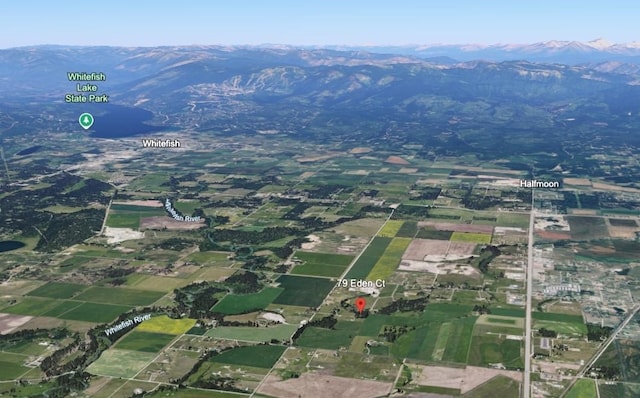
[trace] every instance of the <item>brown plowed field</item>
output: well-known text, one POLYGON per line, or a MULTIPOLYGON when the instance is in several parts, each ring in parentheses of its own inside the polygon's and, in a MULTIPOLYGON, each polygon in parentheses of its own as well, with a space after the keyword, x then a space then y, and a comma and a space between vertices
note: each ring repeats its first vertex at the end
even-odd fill
POLYGON ((257 390, 257 393, 269 396, 286 398, 293 397, 321 397, 350 398, 355 397, 364 398, 385 396, 391 391, 392 384, 368 380, 362 380, 326 375, 313 372, 314 373, 304 373, 298 378, 293 378, 282 381, 278 376, 273 375, 269 375, 257 390))
POLYGON ((426 221, 417 223, 421 227, 426 226, 430 226, 438 230, 445 231, 459 232, 476 233, 486 233, 491 234, 493 231, 493 226, 489 225, 469 224, 461 224, 429 221, 426 221))

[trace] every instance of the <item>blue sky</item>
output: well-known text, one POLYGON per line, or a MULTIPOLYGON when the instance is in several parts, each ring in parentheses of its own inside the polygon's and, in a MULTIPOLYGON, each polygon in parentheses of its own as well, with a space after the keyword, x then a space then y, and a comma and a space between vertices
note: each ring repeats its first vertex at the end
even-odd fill
POLYGON ((640 1, 507 0, 390 1, 332 0, 300 0, 296 1, 260 0, 195 1, 129 0, 80 1, 76 0, 16 0, 4 1, 0 9, 0 48, 42 44, 148 46, 161 45, 220 44, 226 45, 271 43, 301 45, 341 44, 348 45, 388 45, 444 43, 449 44, 472 43, 484 44, 507 43, 528 43, 550 40, 570 40, 587 41, 602 37, 614 42, 640 41, 640 1))

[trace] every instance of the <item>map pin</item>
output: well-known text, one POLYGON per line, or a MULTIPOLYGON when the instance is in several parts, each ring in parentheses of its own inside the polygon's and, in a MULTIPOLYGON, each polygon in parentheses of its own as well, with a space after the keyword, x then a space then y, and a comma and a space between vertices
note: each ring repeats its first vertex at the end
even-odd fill
POLYGON ((360 314, 362 314, 366 304, 366 300, 362 297, 358 297, 355 301, 355 305, 360 314))
POLYGON ((82 127, 86 130, 90 128, 93 125, 94 121, 94 117, 89 113, 82 113, 79 117, 78 121, 81 126, 82 127))

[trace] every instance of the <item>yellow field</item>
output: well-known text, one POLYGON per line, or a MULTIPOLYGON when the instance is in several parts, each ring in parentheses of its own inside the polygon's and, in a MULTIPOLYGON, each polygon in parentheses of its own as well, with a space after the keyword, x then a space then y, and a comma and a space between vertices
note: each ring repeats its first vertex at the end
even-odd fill
POLYGON ((386 279, 390 277, 396 269, 400 262, 403 254, 411 242, 412 238, 394 238, 379 259, 367 277, 367 280, 374 281, 377 279, 386 279))
POLYGON ((141 331, 161 333, 177 335, 183 334, 194 326, 197 320, 192 319, 172 319, 165 315, 157 316, 141 323, 136 329, 137 331, 141 331))
POLYGON ((403 225, 404 221, 400 220, 389 220, 380 231, 377 236, 382 237, 394 237, 401 227, 403 225))
POLYGON ((492 234, 477 233, 453 232, 450 239, 452 241, 473 243, 486 244, 491 243, 492 234))

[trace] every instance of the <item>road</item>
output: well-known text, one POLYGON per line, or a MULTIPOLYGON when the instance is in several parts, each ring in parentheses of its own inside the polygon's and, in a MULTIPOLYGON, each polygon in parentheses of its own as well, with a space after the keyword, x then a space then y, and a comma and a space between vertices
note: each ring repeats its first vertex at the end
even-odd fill
POLYGON ((564 397, 578 380, 583 377, 596 362, 618 335, 634 317, 640 310, 640 305, 636 305, 632 310, 628 312, 626 317, 600 346, 591 358, 576 375, 565 389, 561 396, 564 397))
POLYGON ((533 251, 534 239, 533 241, 535 216, 534 205, 534 192, 532 189, 532 197, 530 217, 528 243, 528 258, 526 276, 527 276, 526 285, 526 307, 525 330, 525 364, 523 386, 523 398, 529 398, 531 394, 531 370, 532 348, 531 335, 532 337, 532 303, 533 281, 533 251))

